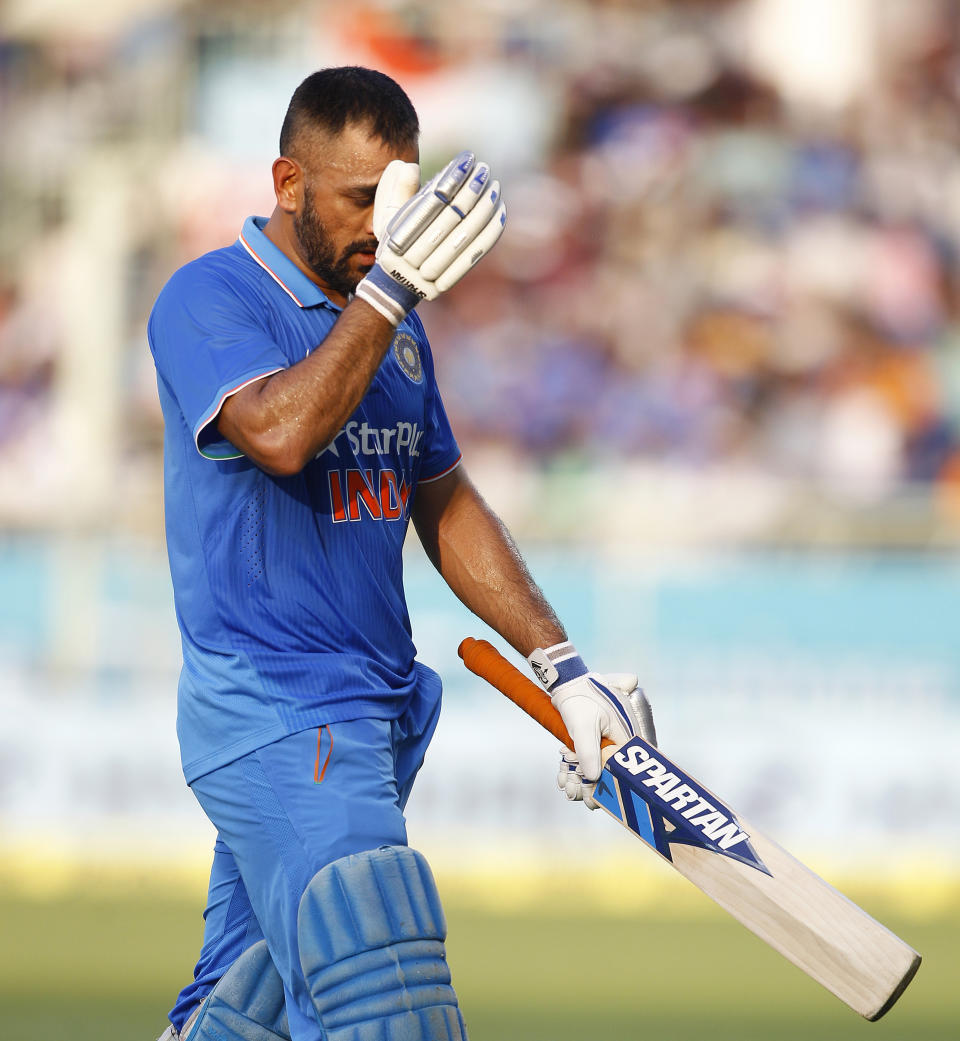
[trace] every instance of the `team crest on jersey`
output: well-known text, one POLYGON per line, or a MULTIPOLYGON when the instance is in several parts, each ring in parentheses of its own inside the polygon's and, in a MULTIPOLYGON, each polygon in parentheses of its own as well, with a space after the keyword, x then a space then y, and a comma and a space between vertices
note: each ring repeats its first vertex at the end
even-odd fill
POLYGON ((423 371, 419 349, 416 341, 409 333, 401 332, 395 336, 393 343, 393 353, 400 367, 404 373, 411 381, 418 383, 422 381, 423 371))

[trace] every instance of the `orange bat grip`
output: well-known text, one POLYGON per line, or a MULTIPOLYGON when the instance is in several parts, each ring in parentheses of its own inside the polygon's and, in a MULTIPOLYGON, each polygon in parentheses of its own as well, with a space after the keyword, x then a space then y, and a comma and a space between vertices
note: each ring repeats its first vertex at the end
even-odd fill
MULTIPOLYGON (((461 642, 457 651, 468 669, 491 684, 558 739, 568 748, 573 749, 574 745, 560 714, 550 701, 549 695, 506 660, 489 642, 468 637, 461 642)), ((604 747, 614 743, 608 737, 601 742, 604 747)))

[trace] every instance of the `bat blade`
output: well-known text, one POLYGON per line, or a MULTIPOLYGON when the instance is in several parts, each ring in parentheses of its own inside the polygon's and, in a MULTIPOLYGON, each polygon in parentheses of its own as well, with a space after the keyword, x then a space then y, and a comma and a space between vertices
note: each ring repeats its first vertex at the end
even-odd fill
MULTIPOLYGON (((921 958, 915 950, 791 855, 733 812, 725 803, 656 748, 637 737, 610 753, 594 794, 601 807, 742 924, 866 1019, 877 1020, 893 1006, 917 971, 921 958)), ((572 741, 548 696, 501 656, 488 642, 466 639, 458 650, 468 668, 500 690, 570 748, 572 741)))

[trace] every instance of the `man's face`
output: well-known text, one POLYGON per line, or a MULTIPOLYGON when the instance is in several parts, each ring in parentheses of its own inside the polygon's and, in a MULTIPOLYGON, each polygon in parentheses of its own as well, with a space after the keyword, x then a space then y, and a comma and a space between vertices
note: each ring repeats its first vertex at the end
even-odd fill
POLYGON ((374 265, 377 241, 373 231, 373 205, 376 187, 385 166, 394 159, 418 162, 417 146, 397 150, 371 135, 365 125, 349 124, 339 136, 319 135, 311 146, 306 163, 302 164, 304 177, 302 202, 293 220, 296 245, 301 259, 333 297, 346 298, 374 265))

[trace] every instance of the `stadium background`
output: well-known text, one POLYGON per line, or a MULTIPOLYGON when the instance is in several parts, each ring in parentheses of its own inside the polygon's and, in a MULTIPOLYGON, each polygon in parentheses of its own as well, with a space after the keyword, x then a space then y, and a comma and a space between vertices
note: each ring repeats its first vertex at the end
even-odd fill
POLYGON ((425 169, 466 145, 491 161, 506 187, 511 220, 499 249, 448 297, 424 309, 449 410, 473 475, 510 526, 585 654, 601 665, 636 668, 654 701, 663 745, 758 824, 893 925, 927 957, 916 982, 887 1021, 869 1028, 747 936, 604 820, 565 806, 551 789, 555 746, 467 676, 454 653, 462 635, 488 635, 459 608, 411 540, 407 561, 412 619, 421 656, 445 675, 446 712, 409 812, 410 839, 434 861, 451 919, 451 959, 475 1039, 635 1036, 774 1038, 879 1036, 917 1041, 958 1036, 960 821, 960 555, 960 5, 950 0, 732 0, 725 2, 478 0, 473 3, 228 3, 155 0, 6 0, 0 22, 0 785, 0 1035, 15 1040, 154 1037, 196 951, 211 830, 181 782, 173 728, 178 646, 161 530, 161 423, 144 325, 156 292, 179 263, 232 240, 246 214, 271 211, 269 171, 282 112, 293 88, 314 67, 355 62, 380 67, 402 81, 421 114, 425 169))

